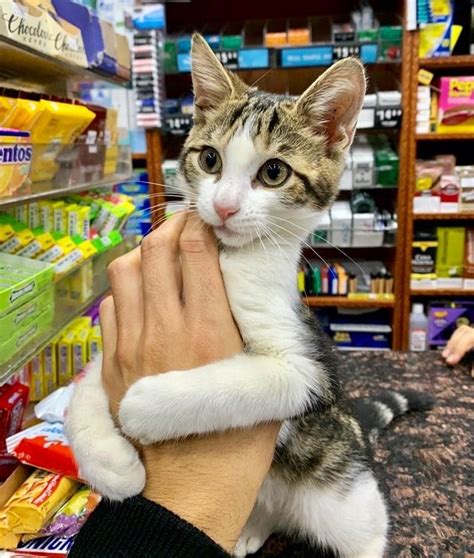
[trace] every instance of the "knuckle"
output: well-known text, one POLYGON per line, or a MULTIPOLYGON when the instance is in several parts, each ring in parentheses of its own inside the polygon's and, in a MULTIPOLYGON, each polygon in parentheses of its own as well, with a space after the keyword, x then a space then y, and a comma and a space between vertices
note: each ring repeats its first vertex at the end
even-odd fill
POLYGON ((119 367, 126 369, 130 369, 133 363, 133 359, 130 350, 123 343, 119 343, 117 347, 116 352, 116 359, 119 367))
POLYGON ((142 240, 141 245, 141 250, 142 254, 147 254, 151 252, 155 252, 156 250, 165 248, 169 245, 172 240, 172 235, 166 230, 157 229, 148 235, 142 240))
POLYGON ((179 246, 181 251, 190 254, 200 254, 204 253, 208 251, 208 246, 205 240, 194 236, 187 235, 183 235, 180 237, 179 246))
POLYGON ((126 256, 120 256, 111 262, 107 267, 107 271, 109 278, 114 278, 121 275, 128 270, 128 262, 126 256))

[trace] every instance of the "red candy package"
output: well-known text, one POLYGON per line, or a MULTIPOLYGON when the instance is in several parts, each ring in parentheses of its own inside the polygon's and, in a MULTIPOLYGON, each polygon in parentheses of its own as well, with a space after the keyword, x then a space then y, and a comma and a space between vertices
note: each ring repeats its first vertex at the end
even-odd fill
POLYGON ((12 384, 6 384, 0 387, 0 481, 4 481, 11 473, 18 463, 17 459, 8 453, 6 447, 6 438, 15 434, 20 430, 24 413, 28 400, 28 396, 29 390, 28 386, 16 382, 12 384))
POLYGON ((62 423, 51 423, 42 422, 23 431, 7 439, 7 451, 22 462, 33 467, 60 474, 74 479, 78 479, 78 473, 77 466, 74 460, 72 451, 66 439, 62 423))

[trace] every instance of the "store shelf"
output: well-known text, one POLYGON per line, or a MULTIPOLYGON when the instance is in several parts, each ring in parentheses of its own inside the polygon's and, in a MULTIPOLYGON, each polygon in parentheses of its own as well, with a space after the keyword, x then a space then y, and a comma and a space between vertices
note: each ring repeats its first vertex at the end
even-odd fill
POLYGON ((106 271, 108 264, 114 259, 127 251, 127 245, 123 243, 86 262, 73 272, 79 272, 84 265, 92 265, 93 271, 93 287, 91 295, 85 300, 81 302, 68 300, 66 295, 71 274, 63 276, 55 283, 55 314, 53 324, 45 334, 32 340, 29 344, 21 349, 8 361, 0 366, 0 385, 6 381, 26 364, 37 354, 73 319, 79 316, 108 291, 108 281, 106 271))
POLYGON ((474 290, 470 289, 472 290, 461 288, 456 289, 411 289, 411 296, 427 296, 431 297, 456 296, 463 296, 461 297, 470 296, 474 296, 474 290))
POLYGON ((455 213, 413 213, 413 219, 416 220, 474 220, 474 212, 459 212, 455 213))
POLYGON ((88 183, 81 183, 73 185, 57 186, 49 182, 38 182, 26 187, 22 189, 23 191, 14 194, 10 196, 0 197, 0 210, 24 202, 28 202, 59 197, 74 193, 95 189, 104 189, 111 188, 116 184, 120 182, 125 182, 131 179, 133 175, 114 175, 101 181, 96 181, 88 183))
POLYGON ((419 141, 453 141, 474 140, 474 133, 461 133, 457 134, 435 133, 426 133, 422 134, 417 134, 415 138, 419 141))
POLYGON ((308 297, 304 297, 303 300, 309 307, 332 307, 355 308, 392 308, 396 305, 394 299, 390 300, 376 299, 353 299, 348 297, 328 296, 312 296, 308 297))
POLYGON ((423 58, 419 60, 419 67, 426 69, 449 69, 474 68, 474 55, 459 55, 455 56, 448 56, 432 58, 423 58))
POLYGON ((132 160, 135 161, 146 161, 147 157, 147 154, 145 153, 133 153, 132 156, 132 160))
POLYGON ((102 80, 109 83, 125 87, 131 86, 129 80, 97 70, 90 70, 62 60, 20 44, 4 36, 0 36, 0 58, 1 62, 0 73, 0 81, 6 82, 12 86, 22 87, 38 91, 38 87, 42 86, 44 90, 54 90, 58 83, 63 83, 69 80, 102 80))
MULTIPOLYGON (((363 111, 366 115, 365 122, 371 123, 367 126, 359 121, 356 130, 362 133, 373 131, 383 132, 400 129, 402 118, 402 106, 381 106, 364 108, 363 111), (370 117, 366 116, 368 112, 370 117)), ((193 120, 192 115, 183 113, 172 113, 166 115, 164 119, 164 131, 176 135, 184 135, 189 132, 193 124, 193 120)))

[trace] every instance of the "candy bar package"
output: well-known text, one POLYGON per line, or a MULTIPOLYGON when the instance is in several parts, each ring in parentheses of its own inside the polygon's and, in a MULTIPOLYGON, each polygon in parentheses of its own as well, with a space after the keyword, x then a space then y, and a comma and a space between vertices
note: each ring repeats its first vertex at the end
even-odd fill
POLYGON ((7 448, 8 452, 18 458, 22 463, 73 478, 78 479, 78 474, 77 467, 73 457, 72 451, 67 441, 64 433, 63 424, 59 423, 55 423, 51 424, 42 422, 23 431, 7 439, 7 448))
POLYGON ((37 533, 23 536, 21 541, 26 542, 33 539, 52 535, 59 537, 68 538, 76 535, 91 513, 97 506, 101 499, 100 495, 92 491, 89 487, 83 486, 76 492, 72 496, 56 513, 50 522, 37 533))
POLYGON ((41 530, 55 513, 74 493, 78 486, 77 482, 57 474, 49 473, 45 471, 35 470, 12 495, 0 512, 0 548, 15 548, 19 541, 19 536, 30 533, 36 533, 41 530))
POLYGON ((74 538, 66 538, 51 536, 33 540, 26 543, 21 543, 15 551, 14 557, 19 558, 25 558, 32 557, 36 558, 40 557, 45 558, 53 558, 66 557, 73 546, 74 538))

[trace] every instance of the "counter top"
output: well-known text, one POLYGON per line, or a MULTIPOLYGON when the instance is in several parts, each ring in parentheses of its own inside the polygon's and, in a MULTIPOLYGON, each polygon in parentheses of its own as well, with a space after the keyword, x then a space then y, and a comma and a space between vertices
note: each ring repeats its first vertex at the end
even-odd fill
MULTIPOLYGON (((437 401, 434 409, 426 413, 406 415, 392 423, 375 444, 375 468, 377 477, 389 503, 391 524, 387 557, 400 558, 443 556, 464 556, 474 554, 474 545, 470 525, 469 493, 472 488, 473 456, 470 447, 472 434, 473 382, 470 370, 465 367, 448 368, 437 352, 421 353, 371 352, 342 353, 342 373, 346 380, 346 390, 349 397, 367 396, 386 389, 414 389, 428 392, 434 395, 437 401)), ((296 544, 275 535, 266 544, 260 556, 267 558, 322 558, 323 554, 317 552, 300 543, 296 544)))

